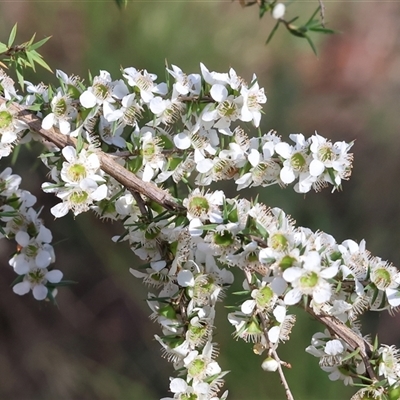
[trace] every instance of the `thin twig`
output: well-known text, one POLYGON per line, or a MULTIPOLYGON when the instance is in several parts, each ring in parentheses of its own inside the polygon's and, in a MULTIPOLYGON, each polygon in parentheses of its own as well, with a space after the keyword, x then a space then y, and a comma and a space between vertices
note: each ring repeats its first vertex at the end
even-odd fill
POLYGON ((317 0, 319 1, 320 9, 321 24, 325 29, 325 6, 322 1, 323 0, 317 0))

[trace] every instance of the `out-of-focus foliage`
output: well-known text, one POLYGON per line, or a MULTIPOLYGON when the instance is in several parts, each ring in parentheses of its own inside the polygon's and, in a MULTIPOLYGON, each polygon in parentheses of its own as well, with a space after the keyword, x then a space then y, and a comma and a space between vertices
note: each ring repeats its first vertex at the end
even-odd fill
MULTIPOLYGON (((267 48, 263 42, 274 24, 257 20, 251 8, 241 9, 237 3, 160 2, 131 2, 123 13, 112 2, 66 3, 9 2, 0 4, 0 38, 6 38, 14 23, 18 22, 19 36, 23 41, 36 31, 38 39, 54 36, 43 48, 44 58, 54 67, 86 77, 88 68, 95 73, 100 69, 115 71, 122 67, 133 66, 160 74, 164 59, 189 71, 195 71, 202 60, 213 70, 225 70, 231 65, 246 80, 254 70, 268 94, 264 131, 273 128, 286 137, 290 133, 312 134, 315 129, 333 140, 355 140, 355 165, 351 180, 344 184, 344 192, 311 194, 306 197, 276 188, 246 191, 240 194, 249 198, 258 195, 265 204, 282 207, 301 224, 330 232, 338 239, 365 239, 371 251, 400 265, 398 249, 400 192, 397 184, 400 161, 397 155, 400 144, 398 111, 400 48, 398 19, 400 15, 400 5, 393 3, 328 3, 325 12, 327 18, 342 34, 316 38, 317 58, 309 51, 307 42, 293 40, 287 35, 276 35, 267 48)), ((129 267, 139 262, 123 244, 114 245, 109 238, 121 231, 119 226, 101 223, 87 214, 73 221, 71 217, 51 225, 56 242, 57 266, 79 283, 59 294, 59 309, 37 303, 34 299, 16 297, 7 285, 14 278, 6 262, 13 249, 1 241, 0 306, 0 398, 59 399, 153 399, 167 395, 169 365, 160 358, 159 346, 150 338, 158 330, 147 317, 148 311, 144 301, 146 291, 128 272, 129 267)), ((285 399, 277 377, 261 371, 261 358, 252 354, 248 345, 233 342, 225 310, 221 308, 217 334, 221 347, 221 366, 233 370, 226 378, 233 399, 285 399)), ((319 369, 314 358, 304 352, 316 323, 299 310, 299 321, 287 346, 282 346, 282 359, 292 363, 294 368, 288 374, 289 383, 300 400, 348 398, 353 391, 329 380, 319 369)), ((39 166, 34 148, 20 155, 27 161, 15 171, 24 177, 23 186, 36 194, 47 209, 41 214, 49 226, 53 220, 48 210, 57 200, 37 192, 39 185, 35 172, 39 166)), ((400 319, 382 316, 379 321, 370 321, 370 328, 379 327, 380 339, 385 343, 399 345, 400 319)), ((316 3, 292 5, 294 15, 311 15, 316 7, 316 3)))

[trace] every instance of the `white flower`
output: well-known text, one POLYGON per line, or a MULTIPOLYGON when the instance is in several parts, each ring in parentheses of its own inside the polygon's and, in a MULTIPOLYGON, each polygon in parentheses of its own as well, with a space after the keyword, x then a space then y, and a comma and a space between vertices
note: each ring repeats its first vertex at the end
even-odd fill
POLYGON ((249 121, 253 121, 254 126, 257 127, 259 126, 261 118, 261 113, 260 111, 262 107, 260 104, 266 103, 267 99, 264 93, 264 89, 262 88, 260 89, 255 75, 253 75, 252 84, 250 88, 243 85, 240 92, 243 97, 243 106, 242 106, 240 119, 245 122, 249 121))
MULTIPOLYGON (((95 181, 89 178, 84 178, 77 184, 67 184, 62 188, 57 191, 57 197, 61 198, 63 202, 58 204, 51 208, 51 213, 57 218, 64 216, 71 210, 73 211, 75 216, 88 210, 93 203, 93 201, 99 201, 103 199, 107 196, 107 185, 103 184, 99 186, 95 181)), ((44 183, 41 188, 46 192, 54 192, 54 190, 51 183, 44 183)))
POLYGON ((51 102, 51 108, 52 112, 45 116, 45 117, 42 121, 42 129, 50 129, 54 126, 58 127, 63 135, 67 135, 71 133, 71 128, 70 121, 75 117, 76 113, 76 109, 72 106, 72 102, 69 96, 61 92, 59 89, 56 94, 53 98, 51 102))
POLYGON ((43 300, 47 297, 48 293, 48 289, 46 286, 47 282, 53 283, 57 283, 61 281, 63 275, 61 271, 57 270, 47 271, 47 269, 37 269, 32 271, 25 275, 23 281, 18 283, 14 287, 13 285, 13 290, 16 294, 23 295, 27 293, 32 290, 33 295, 36 300, 43 300))
POLYGON ((74 146, 67 146, 63 148, 62 153, 66 160, 63 164, 60 174, 62 180, 67 183, 78 184, 82 179, 89 178, 96 181, 105 181, 101 176, 96 174, 100 167, 100 162, 97 155, 95 153, 82 149, 78 155, 74 146))
POLYGON ((141 151, 143 159, 143 166, 144 166, 142 178, 145 182, 150 182, 155 175, 159 170, 163 170, 166 160, 162 152, 162 148, 161 146, 162 142, 155 132, 150 128, 145 128, 141 131, 141 135, 140 139, 142 147, 141 151))
POLYGON ((82 105, 86 108, 92 108, 97 105, 101 105, 105 103, 114 103, 116 99, 121 99, 128 94, 128 89, 125 84, 122 80, 112 81, 111 76, 107 71, 101 70, 99 76, 94 77, 92 86, 91 86, 85 91, 80 95, 79 99, 82 105))
POLYGON ((6 100, 16 99, 18 101, 22 99, 22 96, 18 95, 16 92, 14 85, 14 81, 6 74, 4 70, 0 68, 0 84, 3 90, 4 96, 6 100))
MULTIPOLYGON (((288 184, 292 183, 300 175, 300 182, 310 177, 308 170, 309 161, 309 157, 306 153, 307 142, 302 134, 291 134, 290 138, 295 142, 295 146, 291 146, 287 143, 283 142, 276 144, 275 149, 276 153, 280 155, 284 160, 282 169, 280 172, 280 177, 283 183, 288 184)), ((313 182, 310 182, 305 188, 301 188, 300 192, 305 192, 309 191, 313 182)))
POLYGON ((384 376, 388 381, 389 385, 398 384, 400 377, 400 351, 393 346, 384 345, 378 349, 378 353, 380 354, 381 358, 379 365, 379 374, 384 376))
POLYGON ((124 73, 123 75, 127 80, 129 85, 133 87, 138 87, 140 91, 140 96, 144 103, 149 103, 155 94, 165 95, 168 90, 167 86, 164 82, 158 85, 153 84, 157 77, 155 74, 148 73, 147 70, 139 71, 132 67, 123 69, 124 73))
POLYGON ((0 104, 0 158, 4 156, 8 156, 10 153, 12 148, 12 144, 17 141, 18 137, 18 133, 29 128, 25 122, 21 121, 16 118, 15 112, 8 109, 6 103, 0 104))
POLYGON ((318 252, 312 251, 305 256, 303 256, 303 268, 297 267, 291 267, 285 270, 283 274, 283 278, 294 287, 286 294, 284 300, 285 304, 290 305, 298 303, 301 299, 302 295, 310 295, 317 304, 321 304, 329 301, 332 295, 332 290, 331 286, 326 280, 334 277, 338 271, 338 267, 336 264, 326 268, 322 268, 320 256, 318 252))
POLYGON ((172 70, 167 68, 167 71, 175 78, 175 82, 173 86, 173 90, 174 92, 172 96, 173 99, 180 95, 186 95, 189 93, 193 95, 199 95, 201 88, 201 76, 198 74, 191 74, 188 76, 178 67, 174 65, 170 65, 172 66, 172 70))

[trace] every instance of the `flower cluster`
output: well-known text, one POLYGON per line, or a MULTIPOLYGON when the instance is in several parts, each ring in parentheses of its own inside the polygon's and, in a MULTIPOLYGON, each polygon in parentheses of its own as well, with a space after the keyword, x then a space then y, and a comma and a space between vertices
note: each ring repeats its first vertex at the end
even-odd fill
MULTIPOLYGON (((167 67, 168 82, 156 83, 156 75, 130 67, 123 69, 121 79, 114 80, 107 71, 102 71, 86 85, 77 77, 57 71, 61 87, 53 88, 26 82, 27 95, 23 97, 3 87, 4 95, 37 110, 44 129, 57 128, 72 144, 61 149, 47 144, 50 151, 41 158, 49 168, 52 181, 41 185, 45 192, 54 193, 62 201, 50 210, 57 219, 72 211, 75 216, 92 208, 100 217, 121 221, 126 231, 112 240, 127 242, 135 254, 147 264, 130 270, 134 276, 153 288, 147 299, 154 320, 160 325, 162 334, 156 336, 166 358, 171 361, 179 376, 171 379, 170 388, 174 399, 226 399, 227 392, 218 397, 225 373, 217 362, 218 348, 213 336, 216 305, 233 281, 232 268, 239 270, 244 274, 242 301, 228 316, 237 337, 252 343, 255 354, 268 353, 261 366, 267 371, 280 370, 282 363, 275 354, 279 343, 289 340, 296 317, 288 311, 290 306, 302 304, 312 313, 337 319, 358 338, 363 340, 358 319, 367 310, 395 310, 400 304, 400 274, 396 268, 366 251, 364 242, 345 241, 339 244, 328 234, 299 227, 278 208, 271 209, 260 203, 226 197, 223 191, 207 191, 204 187, 221 180, 234 180, 238 190, 253 186, 288 185, 293 183, 296 192, 305 193, 331 185, 335 191, 351 175, 352 143, 340 142, 333 143, 316 133, 308 138, 301 134, 291 134, 289 144, 272 131, 251 138, 239 124, 243 122, 259 127, 266 96, 254 75, 249 85, 232 69, 227 73, 211 72, 201 63, 201 74, 186 74, 176 66, 167 67), (133 173, 143 181, 142 195, 124 186, 120 175, 101 171, 100 160, 104 153, 128 174, 133 173), (155 185, 172 188, 180 208, 164 208, 146 198, 146 186, 155 185)), ((14 287, 16 293, 23 294, 32 289, 36 299, 51 298, 62 277, 61 271, 49 269, 54 260, 50 234, 32 208, 35 198, 18 189, 19 181, 8 168, 0 177, 0 217, 4 225, 2 235, 17 240, 17 250, 10 263, 21 277, 14 287)), ((357 375, 373 373, 387 380, 387 387, 399 387, 399 357, 397 349, 383 346, 377 349, 373 365, 366 366, 365 361, 346 341, 331 335, 328 331, 314 336, 307 351, 320 358, 320 365, 334 379, 342 379, 345 384, 352 384, 357 375)), ((9 154, 13 144, 26 128, 5 105, 0 111, 0 156, 9 154)))
POLYGON ((56 293, 56 287, 60 282, 63 276, 62 272, 51 267, 55 260, 54 250, 51 244, 52 238, 51 231, 45 227, 37 212, 33 208, 37 198, 28 192, 19 188, 21 179, 18 175, 12 174, 11 168, 6 168, 0 175, 0 238, 14 239, 17 245, 16 250, 9 262, 18 276, 13 285, 13 290, 16 294, 23 295, 31 290, 35 299, 42 300, 48 298, 53 300, 56 293))
MULTIPOLYGON (((263 89, 259 85, 255 74, 249 85, 232 69, 227 73, 211 72, 201 63, 201 74, 186 74, 178 67, 173 65, 167 71, 171 78, 166 82, 156 83, 156 75, 130 67, 123 69, 121 79, 113 80, 108 71, 100 71, 87 88, 77 76, 68 77, 63 71, 56 71, 61 85, 56 88, 41 86, 37 87, 27 82, 28 95, 20 99, 20 103, 28 105, 40 105, 43 129, 49 129, 54 126, 63 134, 84 139, 94 146, 100 146, 107 151, 115 150, 124 155, 125 166, 145 181, 168 185, 187 179, 194 172, 196 185, 205 186, 217 181, 235 179, 238 190, 251 186, 288 185, 294 183, 296 192, 305 193, 332 185, 334 190, 340 188, 342 181, 350 176, 352 157, 349 151, 353 143, 339 142, 333 143, 316 133, 307 139, 301 134, 289 135, 294 144, 286 143, 272 131, 261 136, 250 138, 237 123, 244 122, 259 128, 261 117, 261 107, 267 100, 263 89)), ((15 126, 12 138, 4 139, 8 143, 22 127, 15 126)))
POLYGON ((107 195, 107 185, 103 183, 105 180, 102 176, 98 174, 100 167, 100 163, 97 155, 93 152, 82 149, 78 155, 75 147, 67 146, 62 150, 62 154, 65 160, 60 171, 56 167, 52 168, 51 175, 57 184, 47 182, 43 183, 42 188, 45 192, 54 193, 63 201, 50 209, 52 213, 57 219, 67 214, 69 210, 73 211, 74 215, 77 215, 88 210, 94 201, 99 201, 104 199, 107 195))

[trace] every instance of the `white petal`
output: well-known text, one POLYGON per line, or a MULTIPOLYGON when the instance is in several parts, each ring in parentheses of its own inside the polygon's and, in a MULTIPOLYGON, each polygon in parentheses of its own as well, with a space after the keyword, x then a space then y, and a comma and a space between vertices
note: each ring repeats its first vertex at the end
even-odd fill
POLYGON ((52 260, 50 253, 44 250, 40 250, 36 256, 35 261, 36 264, 38 268, 45 268, 49 266, 52 260))
POLYGON ((70 127, 70 123, 68 121, 64 120, 59 120, 59 128, 61 133, 65 135, 69 134, 71 129, 70 127))
POLYGON ((54 113, 49 113, 42 121, 42 128, 45 129, 51 129, 54 124, 55 120, 55 118, 54 113))
POLYGON ((275 19, 279 19, 283 17, 284 16, 286 7, 285 6, 283 3, 279 3, 275 5, 272 12, 272 17, 275 19))
POLYGON ((227 97, 228 96, 228 92, 225 86, 220 84, 214 84, 211 89, 210 92, 211 96, 215 101, 220 102, 224 101, 227 97))
POLYGON ((284 166, 286 167, 283 167, 280 173, 280 177, 283 183, 289 184, 293 182, 295 179, 295 175, 292 169, 288 167, 284 166))
POLYGON ((327 353, 329 355, 333 355, 333 356, 341 353, 345 350, 341 341, 337 339, 335 339, 327 342, 325 346, 325 353, 327 353))
POLYGON ((311 162, 309 167, 310 175, 316 177, 320 175, 324 172, 325 168, 325 165, 320 161, 315 159, 312 161, 311 162))
POLYGON ((386 288, 386 293, 389 304, 393 307, 397 307, 400 306, 400 290, 396 289, 392 289, 388 288, 387 290, 386 288))
POLYGON ((186 381, 181 378, 174 378, 170 383, 170 389, 172 393, 185 393, 188 386, 186 382, 186 381))
POLYGON ((29 244, 30 238, 29 234, 26 232, 20 231, 15 235, 15 239, 18 244, 23 247, 25 247, 29 244))
POLYGON ((174 136, 174 143, 177 148, 183 150, 188 149, 191 145, 191 141, 188 135, 182 132, 174 136))
POLYGON ((260 160, 260 153, 255 149, 251 149, 249 154, 248 156, 248 160, 253 167, 255 167, 259 164, 260 160))
POLYGON ((54 216, 56 218, 60 218, 66 215, 68 212, 69 211, 68 206, 66 202, 62 202, 52 207, 50 211, 54 216))
POLYGON ((278 343, 279 340, 280 328, 279 326, 273 326, 272 328, 268 330, 268 336, 269 340, 273 343, 278 343))
POLYGON ((164 260, 160 260, 158 261, 154 261, 150 262, 150 265, 153 270, 157 272, 161 271, 166 265, 166 261, 164 260))
POLYGON ((246 300, 241 306, 241 310, 244 314, 248 315, 252 313, 256 304, 255 300, 246 300))
POLYGON ((95 106, 97 102, 97 100, 93 93, 87 90, 81 94, 79 99, 82 105, 86 108, 91 108, 95 106))
POLYGON ((13 292, 19 295, 23 295, 29 292, 30 290, 30 285, 28 281, 24 281, 19 283, 18 283, 14 286, 13 287, 13 292))
POLYGON ((47 296, 48 290, 43 284, 39 284, 39 285, 34 286, 33 290, 32 288, 33 295, 36 300, 44 300, 47 296))
POLYGON ((273 313, 277 321, 281 323, 284 321, 286 314, 286 307, 282 306, 278 306, 274 309, 273 313))
POLYGON ((67 146, 63 148, 62 153, 64 157, 69 163, 73 163, 75 162, 77 158, 77 154, 75 148, 71 146, 67 146))
POLYGON ((287 287, 287 283, 284 279, 280 277, 277 277, 273 279, 273 280, 270 284, 270 286, 273 291, 276 295, 281 296, 285 291, 287 287))
POLYGON ((183 270, 179 272, 177 276, 177 281, 179 285, 183 287, 187 287, 190 286, 190 287, 194 286, 194 278, 192 272, 188 270, 183 270))
POLYGON ((290 283, 294 281, 300 277, 303 273, 303 272, 302 268, 296 267, 291 267, 287 269, 286 269, 283 274, 283 278, 285 281, 290 283))
POLYGON ((197 171, 201 173, 205 173, 209 171, 213 166, 214 164, 212 160, 210 159, 204 159, 197 163, 196 167, 197 171))
POLYGON ((92 194, 91 192, 91 198, 96 201, 99 201, 107 197, 107 185, 103 184, 104 185, 100 185, 92 194))
POLYGON ((203 234, 203 230, 201 229, 197 229, 203 225, 200 219, 196 218, 195 218, 191 220, 189 224, 189 232, 191 236, 200 236, 203 234))
POLYGON ((286 159, 290 158, 290 157, 292 153, 292 149, 290 145, 288 143, 284 142, 279 142, 281 143, 276 144, 275 148, 275 152, 281 156, 286 159))
POLYGON ((292 289, 285 295, 284 299, 284 303, 287 305, 293 305, 298 303, 301 299, 301 292, 297 289, 292 289))
POLYGON ((63 273, 59 270, 53 270, 46 273, 45 276, 48 281, 52 283, 59 283, 61 280, 63 276, 63 273))

